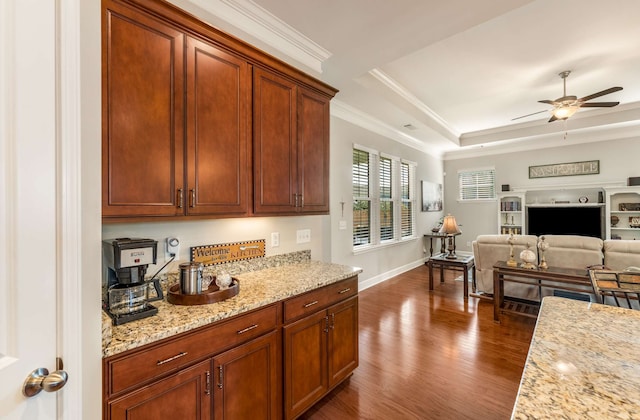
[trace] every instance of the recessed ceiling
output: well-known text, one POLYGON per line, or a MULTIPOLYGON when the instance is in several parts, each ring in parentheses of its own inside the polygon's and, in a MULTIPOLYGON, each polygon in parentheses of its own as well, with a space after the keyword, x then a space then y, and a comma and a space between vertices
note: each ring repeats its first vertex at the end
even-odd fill
POLYGON ((486 0, 478 3, 465 0, 348 0, 171 0, 176 4, 231 32, 312 73, 341 90, 334 100, 345 108, 356 110, 420 144, 434 154, 463 152, 481 146, 486 148, 516 144, 520 147, 539 147, 544 143, 593 141, 614 136, 637 136, 640 132, 640 32, 640 0, 486 0), (573 71, 567 80, 567 94, 580 97, 615 86, 623 86, 623 90, 598 99, 604 101, 620 101, 618 107, 581 109, 570 120, 548 123, 550 111, 513 121, 516 117, 553 108, 537 101, 562 97, 562 80, 557 74, 565 70, 573 71), (221 7, 213 7, 212 2, 239 9, 244 7, 270 19, 267 27, 281 25, 289 31, 273 43, 253 28, 259 26, 255 18, 235 27, 229 14, 219 20, 221 7), (285 47, 287 38, 299 45, 309 41, 320 66, 315 67, 285 47))

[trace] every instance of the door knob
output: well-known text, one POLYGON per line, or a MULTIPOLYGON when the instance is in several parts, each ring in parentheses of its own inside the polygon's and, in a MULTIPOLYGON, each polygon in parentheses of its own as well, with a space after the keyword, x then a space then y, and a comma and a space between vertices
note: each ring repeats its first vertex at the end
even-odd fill
POLYGON ((47 392, 54 392, 64 387, 68 379, 68 374, 63 370, 58 370, 51 373, 45 368, 38 368, 31 372, 26 379, 23 385, 23 395, 27 397, 33 397, 43 390, 47 392))

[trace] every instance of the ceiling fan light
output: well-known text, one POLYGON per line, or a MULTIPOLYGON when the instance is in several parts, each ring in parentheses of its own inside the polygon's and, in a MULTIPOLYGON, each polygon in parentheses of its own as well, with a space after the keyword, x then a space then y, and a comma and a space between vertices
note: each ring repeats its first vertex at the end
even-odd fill
POLYGON ((579 107, 574 105, 571 105, 567 106, 562 106, 555 109, 554 108, 553 114, 556 118, 557 119, 566 119, 572 116, 579 108, 579 107))

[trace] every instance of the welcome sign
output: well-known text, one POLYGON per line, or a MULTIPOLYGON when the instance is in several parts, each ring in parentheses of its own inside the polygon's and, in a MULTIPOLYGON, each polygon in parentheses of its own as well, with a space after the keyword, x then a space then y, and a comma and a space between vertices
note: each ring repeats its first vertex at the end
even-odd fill
POLYGON ((261 257, 265 257, 265 239, 231 243, 199 246, 195 247, 191 247, 191 261, 203 263, 205 266, 221 264, 236 261, 261 257))

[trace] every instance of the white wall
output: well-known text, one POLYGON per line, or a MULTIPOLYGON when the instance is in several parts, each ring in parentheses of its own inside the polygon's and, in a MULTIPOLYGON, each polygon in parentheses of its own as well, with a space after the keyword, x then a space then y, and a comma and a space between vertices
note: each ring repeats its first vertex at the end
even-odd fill
POLYGON ((372 148, 379 151, 413 161, 417 163, 417 193, 420 200, 419 184, 421 180, 442 183, 442 161, 422 152, 359 127, 337 117, 331 117, 331 217, 330 226, 331 262, 360 267, 364 269, 359 278, 361 286, 369 286, 422 263, 425 255, 422 235, 433 227, 441 216, 443 212, 421 212, 419 208, 417 214, 417 231, 419 239, 356 255, 352 252, 352 231, 353 227, 352 198, 352 149, 354 143, 372 148), (339 223, 342 219, 347 222, 347 230, 339 230, 339 223), (342 208, 342 202, 344 202, 344 215, 342 208))
POLYGON ((456 216, 456 220, 462 224, 462 235, 457 238, 456 244, 458 249, 471 252, 471 248, 467 244, 481 234, 497 234, 497 217, 498 205, 497 201, 460 203, 457 199, 458 195, 457 174, 459 170, 488 167, 494 167, 496 171, 496 183, 499 191, 502 184, 509 184, 512 189, 560 188, 564 186, 597 185, 602 186, 616 184, 626 185, 627 177, 640 176, 640 166, 637 161, 640 154, 640 142, 636 139, 620 139, 579 145, 561 146, 554 148, 470 158, 448 160, 444 162, 445 178, 444 184, 445 196, 445 211, 456 216), (528 166, 583 161, 600 160, 600 174, 590 175, 533 179, 528 178, 528 166))
MULTIPOLYGON (((111 239, 121 237, 138 237, 154 239, 158 241, 158 264, 161 268, 165 260, 164 245, 166 237, 173 236, 179 238, 181 244, 178 258, 167 268, 177 270, 178 261, 190 261, 190 247, 195 246, 215 244, 262 239, 266 240, 265 252, 266 256, 278 255, 296 251, 310 249, 312 259, 324 261, 329 261, 330 257, 324 245, 325 237, 325 220, 330 216, 290 216, 288 217, 256 217, 186 221, 134 223, 104 224, 102 228, 103 239, 111 239), (296 244, 296 233, 297 229, 311 229, 311 243, 296 244), (278 232, 280 237, 280 245, 276 247, 271 247, 271 232, 278 232)), ((151 266, 147 272, 154 273, 157 266, 151 266)))

